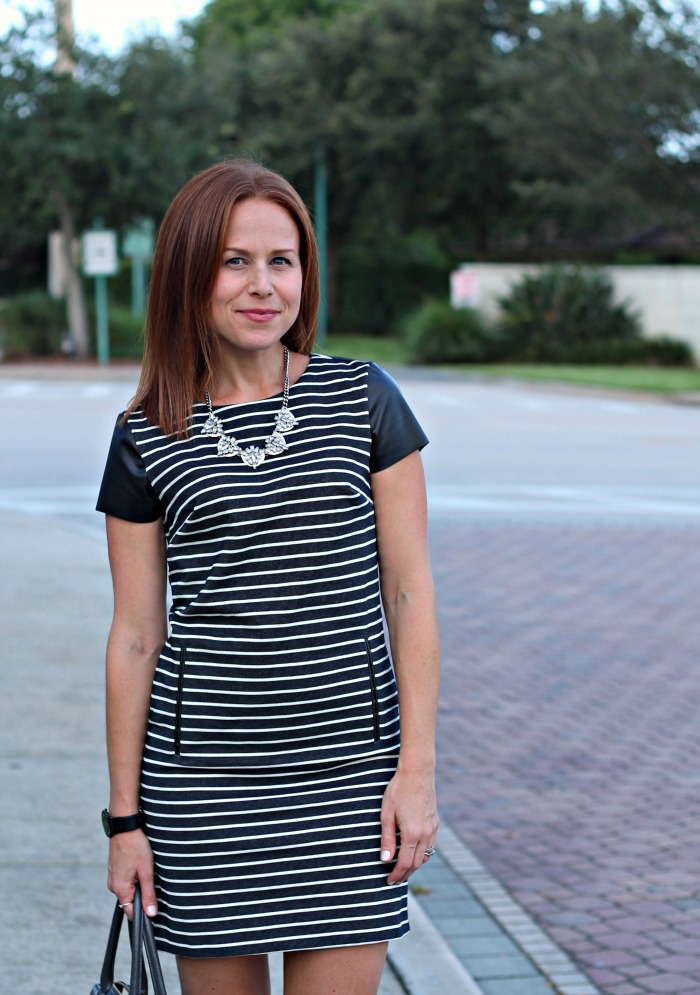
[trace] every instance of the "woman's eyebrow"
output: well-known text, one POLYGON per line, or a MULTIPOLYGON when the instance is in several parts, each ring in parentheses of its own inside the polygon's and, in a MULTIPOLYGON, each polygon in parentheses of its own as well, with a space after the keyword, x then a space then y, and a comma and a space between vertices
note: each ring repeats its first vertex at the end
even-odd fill
MULTIPOLYGON (((298 250, 291 248, 278 248, 270 251, 269 255, 284 254, 298 254, 298 250)), ((246 254, 249 250, 244 249, 232 246, 227 246, 222 250, 226 253, 231 253, 246 254)))

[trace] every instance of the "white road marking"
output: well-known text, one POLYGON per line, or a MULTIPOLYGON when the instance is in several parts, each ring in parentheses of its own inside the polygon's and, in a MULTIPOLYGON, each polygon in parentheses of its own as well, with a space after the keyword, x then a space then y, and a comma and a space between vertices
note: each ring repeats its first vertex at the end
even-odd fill
MULTIPOLYGON (((109 396, 114 392, 114 385, 106 383, 96 383, 92 384, 82 385, 81 390, 81 396, 92 398, 99 398, 109 396)), ((122 387, 120 384, 120 391, 122 387)))
MULTIPOLYGON (((544 518, 564 515, 568 517, 641 517, 651 520, 685 520, 695 522, 700 520, 700 487, 602 486, 480 484, 476 485, 433 485, 428 488, 429 512, 438 517, 445 514, 463 519, 510 515, 544 518)), ((94 515, 99 483, 95 484, 82 486, 11 488, 0 489, 0 510, 40 516, 94 515)))
POLYGON ((588 410, 623 416, 633 415, 649 409, 649 402, 562 392, 536 393, 509 383, 486 384, 477 382, 466 382, 462 385, 427 383, 407 380, 400 387, 410 401, 418 401, 439 408, 459 408, 485 411, 502 408, 514 408, 535 413, 567 410, 572 411, 588 410))
POLYGON ((94 514, 99 484, 86 486, 46 487, 24 488, 7 488, 0 490, 0 511, 8 511, 40 516, 75 515, 94 514))
POLYGON ((36 382, 24 381, 16 381, 0 384, 0 396, 7 397, 13 399, 28 396, 36 392, 38 385, 36 382))
POLYGON ((567 516, 642 517, 654 519, 675 519, 700 520, 700 488, 689 487, 621 486, 570 486, 504 485, 430 486, 428 490, 429 510, 433 513, 456 513, 461 517, 510 514, 543 517, 563 514, 567 516))
POLYGON ((98 381, 92 382, 27 380, 13 381, 0 381, 0 400, 16 400, 40 398, 44 400, 67 398, 92 400, 113 396, 119 397, 122 401, 130 399, 134 394, 137 384, 137 379, 131 381, 98 381))

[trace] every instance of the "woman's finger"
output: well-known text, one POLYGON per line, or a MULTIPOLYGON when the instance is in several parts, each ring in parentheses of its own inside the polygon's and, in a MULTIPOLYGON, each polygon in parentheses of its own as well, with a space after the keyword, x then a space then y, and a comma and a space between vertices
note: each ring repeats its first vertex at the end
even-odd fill
POLYGON ((158 910, 153 878, 152 874, 147 875, 145 874, 140 877, 140 882, 142 902, 145 913, 148 917, 153 917, 157 915, 158 910))
POLYGON ((380 856, 381 861, 388 862, 394 858, 397 846, 397 828, 395 814, 387 805, 382 807, 381 818, 381 833, 380 856))

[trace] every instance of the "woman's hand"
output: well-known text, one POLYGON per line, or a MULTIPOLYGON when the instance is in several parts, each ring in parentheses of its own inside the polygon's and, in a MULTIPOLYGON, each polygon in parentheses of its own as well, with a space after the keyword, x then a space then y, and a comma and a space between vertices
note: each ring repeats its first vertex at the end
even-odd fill
POLYGON ((131 921, 133 914, 133 901, 136 883, 140 884, 143 906, 146 914, 150 917, 157 915, 157 903, 154 885, 154 865, 151 845, 142 830, 138 829, 112 836, 109 843, 108 888, 114 895, 131 921))
POLYGON ((397 830, 400 837, 400 843, 397 862, 386 880, 389 885, 404 883, 428 858, 424 850, 434 846, 439 822, 437 814, 433 771, 421 772, 397 772, 387 786, 383 800, 381 815, 382 834, 381 851, 381 860, 387 862, 393 860, 397 849, 397 830))

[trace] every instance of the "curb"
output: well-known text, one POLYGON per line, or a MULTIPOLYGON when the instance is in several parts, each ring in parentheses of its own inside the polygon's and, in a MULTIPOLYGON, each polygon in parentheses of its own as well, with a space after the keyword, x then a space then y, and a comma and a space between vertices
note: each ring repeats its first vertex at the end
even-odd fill
POLYGON ((601 995, 600 990, 579 970, 571 959, 536 923, 533 919, 489 871, 462 840, 443 822, 440 828, 438 845, 441 856, 505 933, 523 952, 547 980, 557 995, 601 995))
POLYGON ((642 388, 628 388, 561 380, 532 379, 511 374, 499 374, 467 369, 453 370, 441 366, 427 367, 393 364, 384 364, 384 368, 394 377, 406 380, 421 380, 426 376, 447 383, 467 383, 483 386, 517 386, 523 389, 555 394, 608 398, 637 403, 650 403, 673 404, 688 406, 700 406, 700 391, 669 392, 646 390, 642 388))
POLYGON ((409 893, 409 916, 411 923, 411 942, 403 944, 400 940, 390 944, 388 957, 390 964, 408 995, 484 995, 482 990, 467 972, 413 895, 409 893))
MULTIPOLYGON (((443 367, 426 367, 387 363, 383 365, 392 376, 420 380, 427 374, 446 382, 468 382, 485 385, 517 385, 526 389, 538 389, 546 392, 590 396, 607 397, 644 403, 663 403, 689 407, 700 407, 700 391, 690 391, 671 393, 650 391, 639 388, 618 388, 611 386, 575 383, 562 380, 533 380, 512 375, 498 375, 480 371, 454 370, 443 367)), ((66 360, 49 361, 0 362, 0 380, 44 380, 91 381, 95 379, 109 381, 138 381, 141 366, 140 362, 131 360, 113 361, 107 365, 99 365, 95 361, 77 362, 66 360)))
POLYGON ((83 381, 137 381, 140 375, 141 363, 134 361, 114 361, 109 364, 100 365, 93 361, 79 362, 62 360, 53 362, 6 362, 0 361, 0 380, 83 381))

